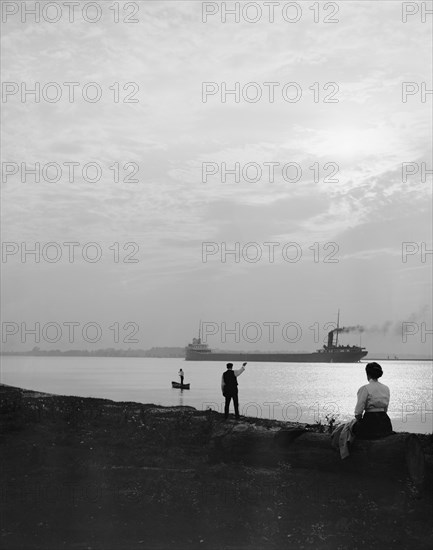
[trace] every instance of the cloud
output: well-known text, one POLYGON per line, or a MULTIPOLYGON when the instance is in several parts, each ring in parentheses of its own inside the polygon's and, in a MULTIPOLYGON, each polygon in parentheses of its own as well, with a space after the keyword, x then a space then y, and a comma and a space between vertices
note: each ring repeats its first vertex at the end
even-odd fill
MULTIPOLYGON (((87 284, 111 295, 116 308, 122 309, 122 295, 142 297, 151 287, 155 301, 165 304, 154 315, 167 319, 173 309, 185 312, 192 325, 199 306, 191 301, 190 288, 200 287, 199 304, 207 304, 217 281, 220 294, 235 299, 234 287, 250 303, 258 301, 263 308, 279 302, 288 267, 280 260, 276 266, 241 264, 202 263, 200 243, 208 240, 234 242, 296 241, 302 245, 306 257, 312 243, 336 242, 340 248, 339 274, 321 271, 325 266, 301 262, 289 272, 298 286, 291 299, 302 310, 303 298, 314 286, 324 309, 333 307, 327 292, 321 291, 337 278, 342 287, 346 283, 345 299, 355 311, 359 307, 354 287, 364 296, 374 296, 370 317, 379 316, 385 307, 361 273, 386 258, 393 273, 392 286, 397 309, 408 306, 410 278, 401 275, 409 267, 398 263, 398 247, 403 239, 425 241, 429 228, 431 185, 421 182, 418 174, 402 182, 401 162, 430 162, 431 132, 428 121, 430 105, 414 97, 404 105, 401 100, 401 80, 424 81, 429 62, 428 25, 403 25, 393 3, 340 3, 339 24, 312 23, 313 11, 305 8, 300 23, 291 25, 280 18, 273 24, 223 23, 216 17, 203 25, 200 2, 152 2, 140 4, 140 23, 132 25, 105 23, 22 24, 17 22, 5 25, 3 36, 3 80, 27 83, 29 89, 36 82, 98 82, 104 91, 101 101, 92 105, 79 97, 77 101, 22 103, 17 96, 4 103, 4 161, 22 163, 100 162, 104 172, 100 182, 90 184, 79 173, 74 182, 21 182, 20 173, 3 184, 3 238, 14 242, 57 241, 139 242, 142 263, 120 274, 116 269, 86 271, 87 284), (232 85, 257 82, 266 93, 265 82, 277 82, 275 101, 222 101, 219 93, 202 102, 202 82, 232 85), (202 183, 203 162, 242 166, 252 162, 261 165, 264 177, 258 183, 221 181, 220 173, 202 183), (114 103, 112 85, 118 81, 124 99, 123 83, 138 83, 140 103, 114 103), (137 163, 139 183, 121 182, 113 182, 113 163, 137 163), (282 99, 281 89, 286 82, 298 82, 303 96, 293 104, 282 99), (297 163, 303 172, 297 182, 285 181, 280 169, 287 163, 297 163), (265 163, 280 163, 273 184, 266 179, 265 163), (326 84, 338 84, 338 104, 324 101, 334 88, 326 84), (329 181, 331 163, 338 165, 337 181, 329 181), (180 287, 167 302, 165 297, 171 285, 180 287)), ((8 294, 23 292, 30 310, 40 307, 30 293, 31 277, 27 272, 19 288, 14 277, 8 277, 8 294)), ((57 273, 50 265, 45 279, 47 299, 57 273)), ((65 268, 61 278, 75 289, 76 273, 65 268)), ((210 302, 218 308, 219 298, 210 302)))

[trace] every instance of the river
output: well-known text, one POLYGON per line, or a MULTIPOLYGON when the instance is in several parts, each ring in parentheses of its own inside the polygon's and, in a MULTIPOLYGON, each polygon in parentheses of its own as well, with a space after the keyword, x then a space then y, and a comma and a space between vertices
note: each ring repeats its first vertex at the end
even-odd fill
MULTIPOLYGON (((58 394, 105 398, 117 401, 131 401, 164 405, 187 405, 202 409, 211 408, 223 412, 223 401, 220 386, 224 364, 216 362, 189 362, 176 358, 52 357, 2 356, 1 361, 1 372, 0 379, 2 383, 28 389, 58 394), (171 381, 178 381, 178 370, 182 367, 185 372, 185 382, 191 383, 191 391, 171 389, 171 381)), ((309 423, 324 422, 326 415, 337 416, 339 422, 352 417, 358 388, 367 382, 364 362, 349 364, 285 363, 249 363, 245 372, 238 378, 241 414, 258 417, 309 423)), ((432 400, 432 362, 396 361, 379 361, 384 371, 383 382, 391 388, 391 400, 388 413, 396 431, 406 431, 416 433, 433 433, 432 400)))

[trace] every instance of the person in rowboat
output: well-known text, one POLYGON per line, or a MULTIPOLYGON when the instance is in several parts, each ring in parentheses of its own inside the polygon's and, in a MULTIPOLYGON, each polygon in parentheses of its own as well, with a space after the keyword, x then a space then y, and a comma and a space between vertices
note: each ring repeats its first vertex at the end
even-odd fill
POLYGON ((182 386, 184 382, 184 372, 182 368, 179 370, 180 382, 182 386))
POLYGON ((233 398, 233 402, 235 411, 235 418, 238 419, 240 418, 239 412, 238 391, 238 386, 237 377, 244 372, 247 363, 245 362, 241 368, 237 370, 233 370, 233 363, 226 363, 227 370, 223 373, 221 383, 222 392, 225 399, 225 419, 227 419, 229 412, 230 402, 233 398))

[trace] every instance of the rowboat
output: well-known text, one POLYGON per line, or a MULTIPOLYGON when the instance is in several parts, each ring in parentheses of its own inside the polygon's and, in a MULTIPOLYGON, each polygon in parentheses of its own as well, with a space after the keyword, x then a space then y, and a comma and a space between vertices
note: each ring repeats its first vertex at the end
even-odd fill
POLYGON ((172 381, 172 387, 175 388, 184 389, 189 390, 190 388, 190 384, 182 384, 178 382, 172 381))

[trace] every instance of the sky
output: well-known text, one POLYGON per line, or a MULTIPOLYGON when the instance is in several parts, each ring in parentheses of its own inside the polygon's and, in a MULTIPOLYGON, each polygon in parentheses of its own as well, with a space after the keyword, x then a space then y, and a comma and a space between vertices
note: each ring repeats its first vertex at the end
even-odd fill
POLYGON ((276 3, 273 23, 264 4, 258 1, 235 21, 233 16, 224 16, 222 2, 176 1, 120 2, 118 15, 112 2, 99 2, 100 12, 77 10, 71 23, 66 6, 41 12, 39 23, 14 1, 3 16, 2 52, 2 339, 5 350, 31 349, 35 344, 44 349, 148 348, 152 346, 184 346, 197 334, 200 322, 211 348, 312 351, 320 347, 339 310, 342 326, 361 325, 366 329, 341 335, 341 343, 363 344, 372 353, 431 355, 432 180, 431 77, 432 16, 419 12, 402 17, 401 1, 315 3, 303 0, 284 12, 285 1, 276 3), (40 96, 23 93, 35 87, 39 82, 40 96), (39 182, 30 172, 38 162, 39 182), (238 85, 239 95, 223 93, 238 85), (24 254, 39 245, 40 254, 24 254))

